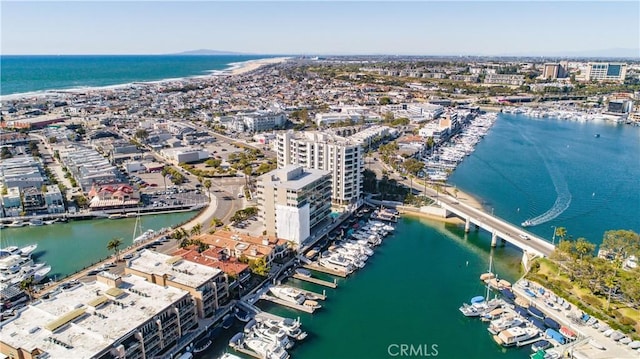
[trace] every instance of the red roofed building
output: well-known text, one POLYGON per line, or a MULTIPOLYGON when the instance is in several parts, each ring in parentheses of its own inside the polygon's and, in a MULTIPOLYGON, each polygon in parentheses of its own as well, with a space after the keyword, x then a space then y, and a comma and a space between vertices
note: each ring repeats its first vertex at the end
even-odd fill
POLYGON ((242 282, 248 279, 250 275, 249 267, 248 264, 242 263, 235 257, 229 257, 224 248, 213 247, 208 249, 201 253, 198 252, 196 246, 190 246, 190 247, 178 249, 173 255, 180 256, 186 260, 219 269, 228 275, 237 278, 242 282))

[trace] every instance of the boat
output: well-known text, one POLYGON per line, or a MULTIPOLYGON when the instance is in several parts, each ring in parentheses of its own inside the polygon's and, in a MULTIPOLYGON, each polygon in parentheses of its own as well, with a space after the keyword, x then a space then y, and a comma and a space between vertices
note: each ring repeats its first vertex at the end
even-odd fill
POLYGON ((291 303, 302 305, 306 299, 305 295, 301 292, 289 287, 285 287, 273 286, 269 288, 270 292, 278 298, 282 299, 291 303))
POLYGON ((150 229, 140 235, 134 238, 133 239, 133 243, 135 243, 148 240, 154 236, 156 232, 154 230, 150 229))
POLYGON ((20 255, 24 257, 28 257, 29 256, 37 249, 38 245, 39 244, 33 244, 20 248, 20 255))
POLYGON ((559 330, 561 326, 560 325, 559 323, 558 323, 553 319, 549 317, 547 317, 544 319, 544 323, 546 326, 555 330, 559 330))
POLYGON ((540 319, 540 320, 544 320, 545 316, 544 313, 537 308, 532 306, 531 305, 528 309, 528 311, 531 315, 540 319))
POLYGON ((600 138, 600 134, 595 134, 594 137, 596 138, 600 138))
POLYGON ((307 333, 301 330, 301 325, 299 320, 294 320, 290 318, 285 318, 280 321, 266 318, 262 319, 260 316, 256 316, 257 320, 264 324, 266 326, 271 327, 275 326, 285 331, 289 337, 297 340, 301 340, 307 337, 307 333))
POLYGON ((205 337, 198 341, 194 343, 193 348, 193 353, 199 353, 204 351, 210 347, 212 343, 212 340, 207 336, 205 336, 205 337))
POLYGON ((178 357, 176 358, 179 359, 191 359, 193 358, 193 354, 192 353, 187 351, 187 352, 184 353, 178 357))
POLYGON ((11 223, 6 225, 6 227, 12 228, 16 228, 25 226, 29 223, 25 222, 24 222, 17 220, 11 223))
MULTIPOLYGON (((465 316, 470 317, 476 317, 481 316, 501 306, 504 302, 498 299, 488 300, 490 289, 490 287, 487 283, 486 288, 486 292, 485 296, 476 296, 470 299, 471 304, 464 303, 459 309, 465 316)), ((488 273, 492 273, 492 257, 491 255, 489 265, 489 269, 488 273)))
POLYGON ((337 271, 346 272, 346 274, 350 274, 354 271, 354 267, 352 263, 345 258, 341 256, 337 255, 331 255, 328 257, 322 258, 318 260, 318 264, 324 267, 337 271))
POLYGON ((527 227, 532 226, 533 222, 532 224, 531 220, 527 220, 521 223, 522 228, 523 227, 527 227))
POLYGON ((234 316, 230 314, 228 314, 224 316, 222 321, 223 323, 223 327, 224 329, 228 329, 233 325, 234 321, 234 316))
POLYGON ((590 339, 588 342, 591 346, 595 348, 600 350, 604 350, 606 349, 602 344, 598 342, 594 339, 590 339))
POLYGON ((286 332, 277 326, 273 326, 269 327, 263 324, 259 323, 252 328, 252 332, 257 337, 266 342, 281 346, 285 349, 289 349, 293 347, 294 343, 292 340, 290 340, 286 332))
POLYGON ((509 317, 504 317, 490 322, 490 324, 487 330, 492 334, 495 335, 499 334, 502 331, 514 327, 518 327, 525 323, 524 321, 518 317, 508 316, 509 317))
POLYGON ((297 268, 295 271, 295 273, 301 276, 306 277, 308 278, 312 276, 311 270, 310 272, 309 270, 302 268, 297 268))
POLYGON ((280 345, 269 343, 265 341, 255 337, 251 337, 244 342, 246 346, 257 354, 259 358, 270 359, 288 359, 289 355, 280 345))
POLYGON ((239 320, 246 323, 247 321, 248 323, 251 319, 251 314, 247 311, 236 307, 235 312, 235 317, 239 320))
POLYGON ((566 343, 566 339, 562 334, 557 331, 553 329, 547 329, 545 332, 545 338, 552 339, 559 343, 560 345, 564 345, 566 343))
POLYGON ((532 351, 536 352, 540 350, 544 350, 547 349, 553 345, 548 341, 546 340, 540 340, 536 342, 531 346, 532 351))
POLYGON ((33 218, 28 223, 29 226, 40 226, 44 225, 44 223, 41 219, 33 218))
POLYGON ((225 353, 218 359, 244 359, 231 353, 225 353))
MULTIPOLYGON (((512 346, 536 337, 540 333, 537 329, 530 327, 513 327, 500 332, 497 336, 497 340, 500 345, 507 347, 512 346)), ((496 336, 493 337, 496 338, 496 336)))
POLYGON ((54 219, 50 220, 46 220, 42 222, 46 225, 50 225, 58 222, 58 220, 57 219, 54 219))
POLYGON ((17 246, 10 246, 0 249, 0 258, 3 258, 12 255, 19 255, 21 252, 20 248, 17 246))
POLYGON ((626 345, 630 348, 633 349, 640 349, 640 341, 636 340, 637 341, 633 341, 626 345))
POLYGON ((231 338, 229 342, 229 346, 233 348, 239 347, 242 343, 244 338, 244 333, 240 332, 238 333, 237 333, 231 338))
POLYGON ((575 340, 577 337, 576 333, 570 329, 564 326, 561 326, 560 331, 560 333, 566 337, 567 338, 573 340, 575 340))
POLYGON ((108 219, 117 219, 126 218, 126 216, 122 214, 112 214, 108 216, 108 219))

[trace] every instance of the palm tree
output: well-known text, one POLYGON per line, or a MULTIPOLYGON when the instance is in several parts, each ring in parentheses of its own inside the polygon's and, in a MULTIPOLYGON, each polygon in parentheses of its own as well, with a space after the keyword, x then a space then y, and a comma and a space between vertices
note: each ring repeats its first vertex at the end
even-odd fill
POLYGON ((210 189, 212 185, 211 180, 207 179, 208 180, 205 180, 203 184, 207 191, 208 198, 210 198, 210 189))
POLYGON ((33 275, 20 282, 19 287, 22 290, 26 292, 29 297, 30 300, 34 299, 33 298, 34 290, 33 292, 33 287, 35 284, 33 275))
POLYGON ((120 249, 119 249, 123 242, 124 241, 120 238, 114 238, 108 242, 107 247, 108 250, 113 250, 116 257, 116 261, 119 261, 119 255, 120 249))
POLYGON ((203 225, 199 223, 193 226, 189 233, 192 235, 197 235, 201 233, 202 226, 203 225))
POLYGON ((559 240, 564 240, 567 234, 567 231, 565 227, 557 227, 555 230, 555 236, 559 237, 561 239, 559 240))
POLYGON ((169 173, 169 168, 170 167, 166 166, 162 169, 161 173, 163 177, 164 186, 165 192, 167 188, 166 183, 166 177, 169 173))

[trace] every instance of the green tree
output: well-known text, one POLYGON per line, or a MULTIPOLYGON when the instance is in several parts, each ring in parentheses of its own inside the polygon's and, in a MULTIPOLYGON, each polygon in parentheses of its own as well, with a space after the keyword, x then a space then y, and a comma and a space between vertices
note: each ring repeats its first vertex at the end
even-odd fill
POLYGON ((581 260, 586 257, 590 257, 592 256, 595 249, 595 244, 588 242, 585 238, 581 237, 576 240, 574 247, 575 245, 575 250, 581 260))
POLYGON ((210 189, 212 185, 212 184, 211 180, 207 179, 208 180, 205 180, 203 184, 204 186, 207 190, 207 195, 209 199, 210 197, 210 189))
POLYGON ((149 137, 149 133, 144 129, 138 129, 135 133, 135 137, 139 139, 144 141, 145 140, 149 137))
POLYGON ((266 263, 266 259, 264 257, 257 259, 253 260, 249 260, 249 267, 252 272, 258 275, 264 276, 268 275, 270 268, 268 267, 266 263))
POLYGON ((560 241, 564 240, 566 238, 567 232, 566 228, 564 227, 556 227, 555 232, 555 236, 559 237, 560 241))
POLYGON ((10 158, 13 156, 11 152, 8 147, 2 147, 2 149, 0 151, 0 159, 5 159, 10 158))
POLYGON ((190 233, 192 236, 195 235, 199 235, 201 232, 202 228, 202 224, 198 223, 199 224, 194 225, 190 231, 190 233))
POLYGON ((114 251, 114 255, 116 256, 116 261, 119 261, 119 257, 120 247, 123 243, 123 240, 120 238, 114 238, 109 241, 107 245, 107 249, 110 251, 114 251))
POLYGON ((28 296, 31 301, 33 299, 34 291, 33 287, 34 287, 36 283, 35 284, 34 278, 33 276, 29 276, 29 277, 22 280, 19 284, 19 288, 25 292, 28 296))
POLYGON ((385 96, 380 98, 379 103, 381 105, 386 105, 391 104, 391 100, 390 98, 385 96))
POLYGON ((640 256, 640 236, 635 232, 631 230, 611 230, 605 232, 601 246, 601 249, 613 254, 616 258, 625 259, 629 256, 632 255, 640 256))
POLYGON ((223 225, 223 223, 219 218, 215 217, 211 219, 211 226, 214 227, 219 227, 223 225))

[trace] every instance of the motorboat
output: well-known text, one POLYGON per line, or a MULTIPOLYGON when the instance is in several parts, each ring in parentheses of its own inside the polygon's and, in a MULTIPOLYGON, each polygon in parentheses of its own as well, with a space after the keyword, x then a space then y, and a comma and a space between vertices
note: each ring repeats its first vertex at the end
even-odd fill
POLYGON ((301 325, 299 320, 294 320, 290 318, 285 318, 281 321, 270 319, 258 319, 260 323, 268 327, 277 327, 285 331, 289 337, 297 340, 301 340, 307 337, 307 333, 301 330, 301 325))
POLYGON ((205 337, 198 341, 193 344, 193 353, 200 353, 204 351, 210 347, 212 343, 212 340, 207 336, 205 336, 205 337))
POLYGON ((24 257, 28 257, 37 249, 38 245, 39 244, 33 244, 20 248, 20 255, 24 257))
POLYGON ((3 258, 12 255, 20 255, 21 251, 19 247, 17 246, 10 246, 0 249, 0 258, 3 258))
POLYGON ((28 224, 29 223, 17 220, 11 223, 6 225, 6 227, 12 228, 16 228, 21 227, 28 225, 28 224))
POLYGON ((532 226, 532 224, 531 220, 527 220, 521 223, 522 228, 523 227, 527 227, 532 226))
POLYGON ((546 340, 540 340, 536 342, 531 346, 532 351, 536 352, 540 350, 544 350, 547 349, 553 345, 548 341, 546 340))
POLYGON ((145 241, 151 238, 155 235, 155 231, 151 229, 150 229, 146 231, 139 236, 133 239, 133 243, 142 242, 140 241, 145 241))
POLYGON ((563 325, 560 329, 560 333, 569 339, 574 340, 577 338, 577 334, 572 330, 564 326, 563 325))
POLYGON ((234 316, 230 314, 228 314, 224 316, 222 322, 224 323, 222 324, 224 329, 228 329, 233 325, 234 321, 234 316))
POLYGON ((268 289, 276 297, 295 304, 302 305, 307 299, 305 295, 301 292, 290 287, 285 287, 273 286, 268 289))
POLYGON ((600 343, 594 339, 590 339, 588 342, 591 346, 597 349, 601 350, 605 350, 606 348, 600 343))
POLYGON ((514 327, 518 327, 525 323, 521 318, 517 317, 509 316, 508 317, 504 317, 490 322, 488 330, 491 334, 496 335, 502 331, 514 327))
POLYGON ((34 218, 28 222, 28 225, 33 226, 40 226, 44 225, 44 221, 43 223, 42 219, 34 218))
POLYGON ((235 317, 242 322, 249 322, 251 319, 251 314, 247 311, 236 307, 235 312, 235 317))
POLYGON ((352 263, 345 258, 341 256, 337 255, 331 255, 324 258, 320 258, 318 261, 319 265, 333 270, 346 272, 348 275, 354 271, 354 267, 352 263))
POLYGON ((244 337, 244 333, 240 332, 238 333, 236 333, 229 341, 229 346, 233 348, 239 347, 243 343, 244 337))
POLYGON ((560 325, 559 323, 558 323, 553 319, 549 317, 547 317, 544 319, 544 323, 546 326, 555 330, 559 330, 561 326, 560 325))
POLYGON ((513 346, 533 338, 539 335, 539 331, 535 328, 529 327, 521 328, 523 327, 512 327, 501 332, 497 336, 493 336, 499 344, 506 347, 513 346))
POLYGON ((225 353, 218 359, 244 359, 240 357, 231 353, 225 353))
POLYGON ((277 326, 273 326, 269 327, 263 324, 258 323, 257 325, 253 327, 252 332, 257 337, 266 342, 278 345, 286 349, 293 348, 294 342, 290 340, 286 332, 277 326))
POLYGON ((288 359, 289 355, 282 346, 275 344, 267 342, 259 338, 255 337, 250 337, 244 341, 244 344, 258 355, 258 357, 268 359, 288 359))
POLYGON ((308 278, 312 276, 311 270, 310 272, 309 270, 302 268, 297 268, 295 271, 295 273, 301 276, 306 277, 308 278))
POLYGON ((528 309, 528 311, 531 315, 540 319, 540 320, 544 320, 545 316, 544 313, 537 308, 532 306, 531 305, 528 309))

